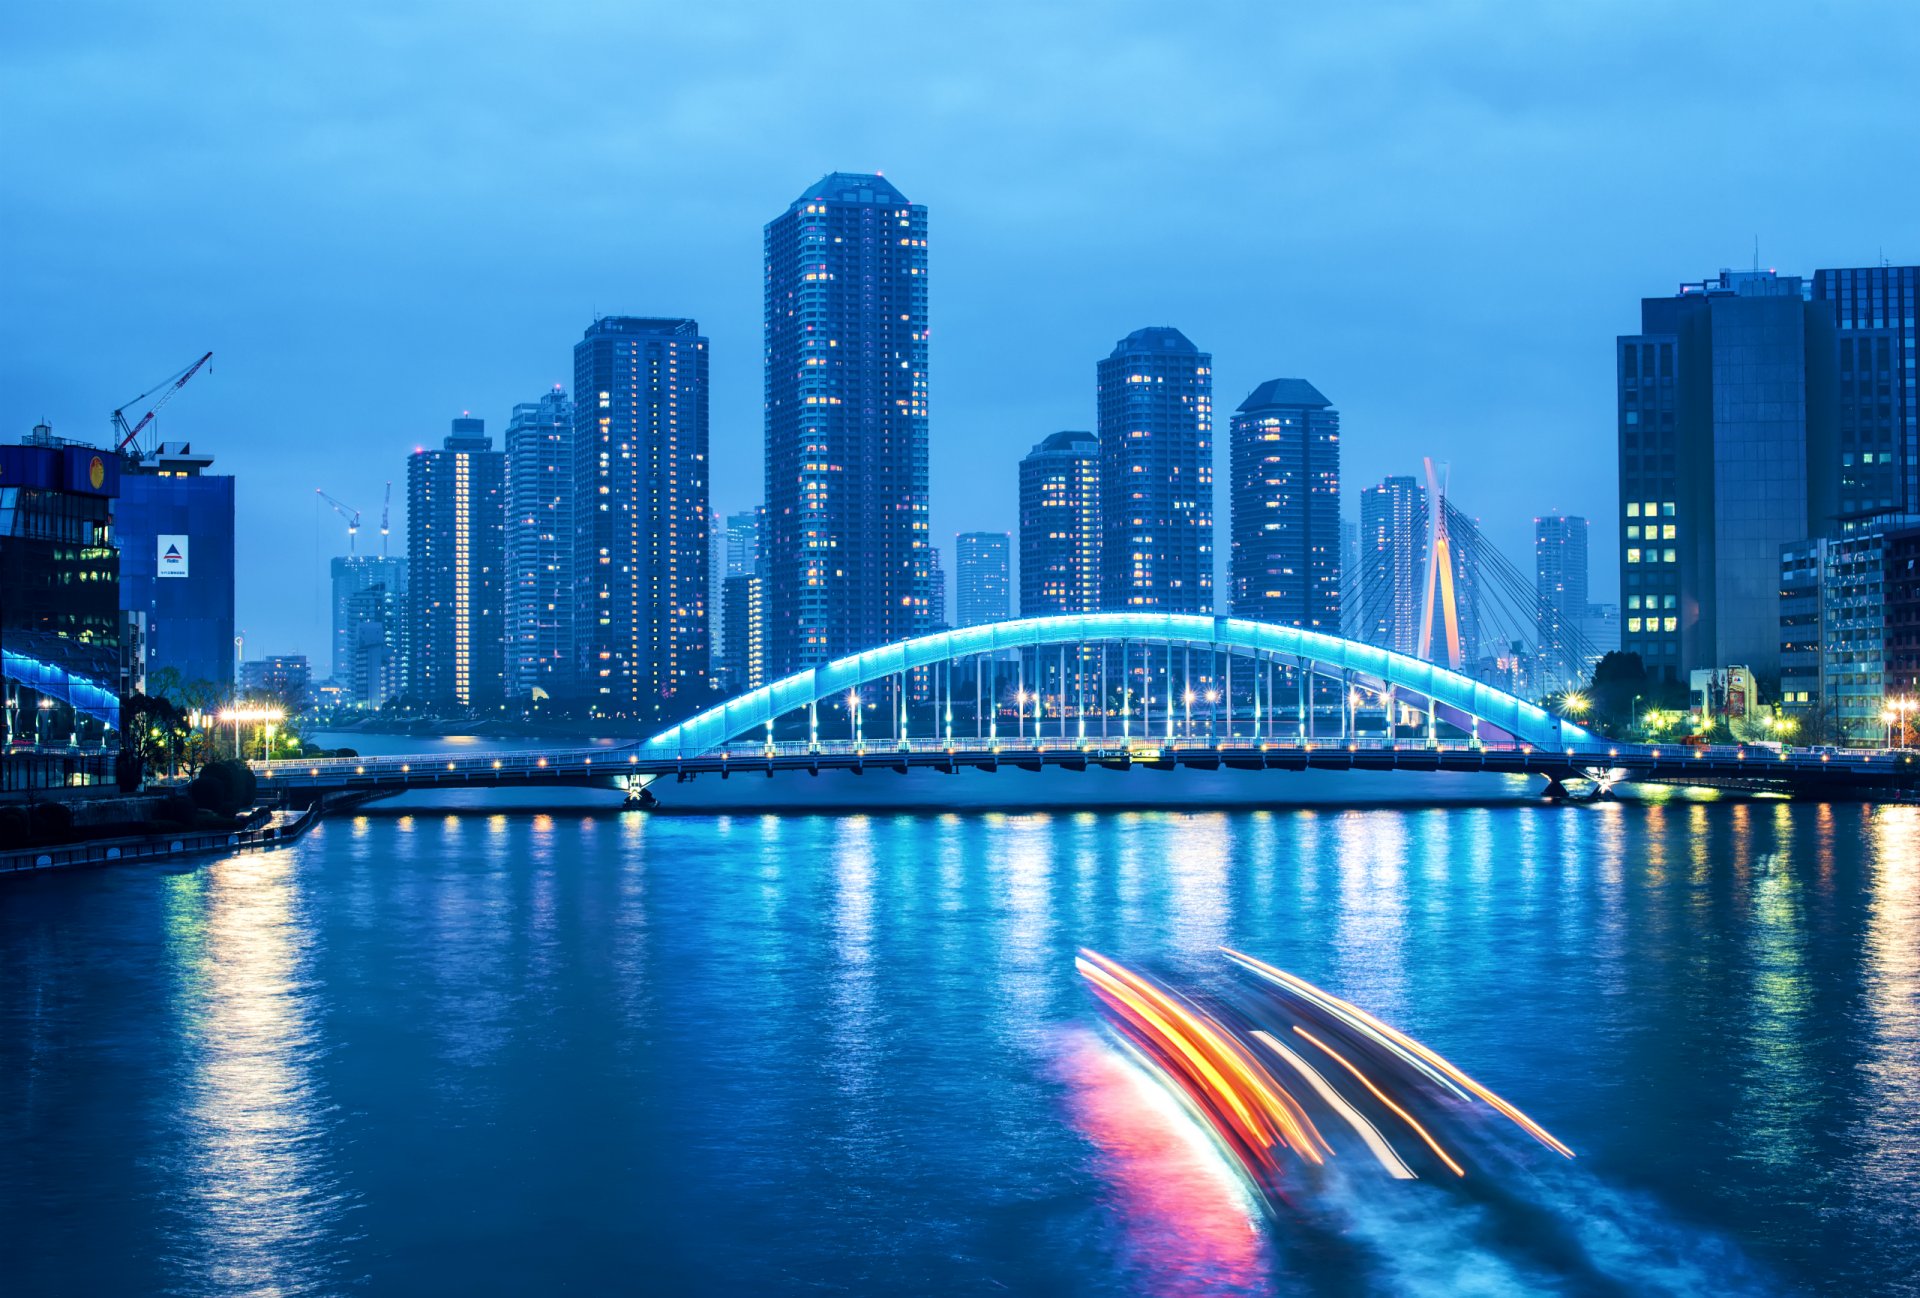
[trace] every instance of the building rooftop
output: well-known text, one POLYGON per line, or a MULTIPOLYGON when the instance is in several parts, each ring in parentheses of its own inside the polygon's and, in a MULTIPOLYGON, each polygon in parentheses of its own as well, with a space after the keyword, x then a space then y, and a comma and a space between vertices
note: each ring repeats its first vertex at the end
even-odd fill
POLYGON ((802 192, 794 204, 823 201, 847 203, 872 203, 910 205, 905 196, 880 174, 834 172, 825 176, 802 192))
POLYGON ((693 337, 700 335, 697 321, 689 318, 656 317, 606 316, 595 319, 582 336, 588 339, 598 336, 622 334, 642 334, 693 337))
POLYGON ((1168 326, 1159 326, 1135 330, 1117 343, 1112 356, 1119 356, 1143 353, 1175 352, 1198 355, 1198 349, 1179 329, 1168 326))
POLYGON ((1279 406, 1284 407, 1330 408, 1332 403, 1310 383, 1302 379, 1281 378, 1269 380, 1259 384, 1237 408, 1242 412, 1279 406))
POLYGON ((1063 453, 1098 447, 1098 439, 1093 432, 1082 430, 1065 430, 1048 436, 1034 446, 1030 454, 1063 453))

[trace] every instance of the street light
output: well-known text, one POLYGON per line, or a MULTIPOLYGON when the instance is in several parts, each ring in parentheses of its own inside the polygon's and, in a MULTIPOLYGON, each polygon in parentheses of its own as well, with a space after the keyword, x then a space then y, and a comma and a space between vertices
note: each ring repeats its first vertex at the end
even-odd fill
POLYGON ((1578 717, 1590 711, 1591 703, 1588 697, 1583 693, 1576 691, 1563 695, 1561 702, 1561 711, 1563 715, 1578 717))

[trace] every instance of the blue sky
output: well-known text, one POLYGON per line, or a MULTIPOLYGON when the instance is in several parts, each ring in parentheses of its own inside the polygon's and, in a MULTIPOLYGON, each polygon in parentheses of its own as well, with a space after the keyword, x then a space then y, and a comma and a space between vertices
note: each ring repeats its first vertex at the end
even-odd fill
POLYGON ((1173 323, 1214 354, 1223 470, 1225 415, 1264 378, 1307 377, 1342 409, 1347 491, 1433 456, 1451 464, 1455 499, 1529 569, 1533 515, 1558 508, 1594 517, 1596 598, 1613 594, 1612 337, 1637 325, 1637 300, 1753 259, 1782 270, 1920 259, 1920 182, 1913 164, 1920 11, 1902 4, 1087 4, 657 4, 14 5, 0 37, 0 435, 12 440, 43 416, 63 435, 104 437, 110 410, 209 348, 217 359, 162 417, 164 435, 209 447, 239 480, 239 614, 250 652, 325 651, 324 563, 345 538, 313 502, 316 485, 376 515, 384 483, 465 409, 501 431, 510 407, 570 377, 570 347, 595 313, 691 314, 713 339, 714 503, 726 511, 761 495, 761 226, 824 171, 881 170, 930 211, 934 534, 1014 526, 1016 460, 1047 432, 1092 424, 1094 362, 1134 327, 1173 323))

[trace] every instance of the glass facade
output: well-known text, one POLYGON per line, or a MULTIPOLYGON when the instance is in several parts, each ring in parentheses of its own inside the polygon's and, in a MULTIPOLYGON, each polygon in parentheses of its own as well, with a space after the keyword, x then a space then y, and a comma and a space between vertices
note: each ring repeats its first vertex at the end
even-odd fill
POLYGON ((928 212, 879 175, 832 173, 808 189, 765 228, 765 573, 769 670, 780 673, 921 633, 937 619, 929 598, 928 212))
POLYGON ((1819 533, 1836 515, 1838 481, 1834 405, 1834 334, 1830 310, 1806 300, 1800 279, 1767 272, 1724 272, 1717 278, 1683 286, 1676 296, 1642 301, 1642 333, 1617 339, 1618 453, 1621 507, 1622 646, 1667 680, 1686 680, 1691 670, 1743 665, 1766 680, 1779 677, 1781 547, 1819 533))
POLYGON ((1354 624, 1358 640, 1410 656, 1417 652, 1428 543, 1427 490, 1411 476, 1391 476, 1361 494, 1359 549, 1360 561, 1358 612, 1354 624))
POLYGON ((1230 597, 1234 615, 1337 633, 1341 626, 1340 445, 1338 413, 1318 390, 1302 379, 1275 379, 1259 385, 1237 409, 1230 424, 1230 597))
POLYGON ((235 683, 234 478, 206 472, 214 460, 184 444, 163 444, 156 453, 124 472, 115 524, 121 552, 122 608, 147 620, 147 675, 173 668, 184 683, 206 682, 223 691, 235 683))
POLYGON ((955 627, 968 627, 1004 620, 1011 615, 1010 535, 999 532, 969 532, 956 534, 954 551, 956 583, 955 627))
POLYGON ((1210 613, 1213 608, 1214 545, 1213 541, 1212 356, 1197 349, 1177 328, 1158 327, 1138 330, 1121 340, 1097 368, 1097 429, 1101 449, 1102 603, 1109 611, 1154 610, 1171 613, 1210 613))
POLYGON ((1838 335, 1838 392, 1839 514, 1846 520, 1893 512, 1920 516, 1920 385, 1916 379, 1916 290, 1920 266, 1882 266, 1816 270, 1813 280, 1813 300, 1830 305, 1838 335))
POLYGON ((1583 679, 1587 668, 1576 649, 1590 616, 1589 601, 1589 525, 1586 517, 1549 514, 1535 519, 1536 597, 1538 615, 1537 642, 1541 658, 1541 681, 1547 690, 1570 687, 1583 679))
POLYGON ((578 490, 577 619, 584 693, 614 715, 653 716, 683 692, 704 696, 711 667, 708 616, 711 515, 709 484, 709 345, 694 319, 606 317, 595 322, 574 349, 576 454, 578 490))

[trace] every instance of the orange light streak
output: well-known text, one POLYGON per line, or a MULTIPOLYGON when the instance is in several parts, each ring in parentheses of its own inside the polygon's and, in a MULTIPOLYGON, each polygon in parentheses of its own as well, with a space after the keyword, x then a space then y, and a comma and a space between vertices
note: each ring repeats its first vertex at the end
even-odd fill
POLYGON ((1457 1176, 1464 1177, 1464 1171, 1441 1147, 1421 1124, 1391 1099, 1349 1061, 1301 1027, 1295 1024, 1294 1031, 1316 1046, 1340 1064, 1369 1090, 1378 1099, 1400 1117, 1457 1176))
POLYGON ((1222 948, 1225 954, 1266 977, 1296 990, 1363 1030, 1382 1038, 1405 1058, 1409 1051, 1420 1058, 1408 1062, 1430 1064, 1432 1069, 1422 1066, 1420 1070, 1431 1075, 1435 1069, 1447 1075, 1440 1079, 1457 1093, 1462 1086, 1485 1101, 1539 1141, 1570 1159, 1575 1153, 1516 1107, 1472 1078, 1436 1052, 1379 1020, 1358 1007, 1292 975, 1230 948, 1222 948))

